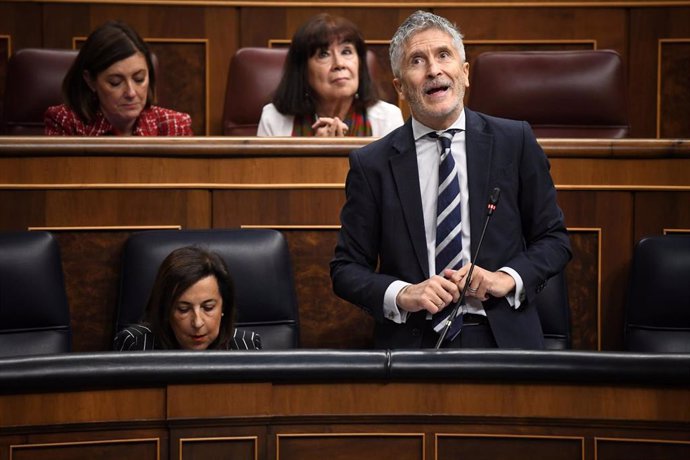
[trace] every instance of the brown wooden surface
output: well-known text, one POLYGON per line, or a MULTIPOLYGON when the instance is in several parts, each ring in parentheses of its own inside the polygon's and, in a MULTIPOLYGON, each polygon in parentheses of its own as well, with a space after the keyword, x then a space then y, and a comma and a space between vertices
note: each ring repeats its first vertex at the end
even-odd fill
POLYGON ((526 460, 536 458, 585 460, 625 458, 650 459, 686 458, 690 448, 690 393, 687 388, 658 385, 632 385, 525 382, 346 382, 336 381, 291 383, 252 382, 162 386, 121 390, 81 391, 0 395, 0 458, 42 459, 49 458, 155 459, 234 458, 251 460, 286 459, 310 460, 363 458, 378 459, 395 452, 397 459, 458 459, 458 452, 486 458, 526 460))
POLYGON ((159 458, 160 447, 158 439, 151 438, 141 440, 135 439, 88 442, 25 444, 12 446, 10 452, 12 460, 67 460, 79 458, 102 459, 107 458, 152 459, 159 458))
MULTIPOLYGON (((0 138, 0 230, 24 230, 28 228, 48 228, 56 234, 61 248, 68 296, 71 310, 75 351, 109 350, 113 332, 122 246, 130 233, 148 228, 221 228, 260 227, 277 228, 285 234, 291 254, 301 320, 301 346, 305 348, 371 348, 373 320, 359 309, 337 298, 332 292, 328 267, 336 241, 349 151, 368 142, 364 140, 331 141, 288 139, 208 138, 183 139, 87 139, 0 138)), ((540 140, 552 164, 552 172, 575 254, 567 269, 573 329, 573 348, 584 350, 621 350, 628 273, 634 245, 643 236, 675 231, 690 232, 690 142, 668 140, 540 140)))
POLYGON ((122 389, 87 391, 70 391, 39 394, 0 394, 0 405, 2 417, 0 425, 4 428, 16 426, 37 425, 51 425, 125 421, 132 420, 148 421, 160 420, 165 417, 167 404, 165 390, 158 388, 143 388, 141 389, 122 389))
MULTIPOLYGON (((569 2, 548 0, 487 2, 476 0, 465 2, 427 2, 371 0, 364 2, 296 2, 287 0, 246 2, 193 0, 170 2, 136 0, 127 2, 99 1, 84 2, 1 0, 0 5, 0 38, 7 36, 4 49, 10 52, 26 47, 73 48, 73 39, 85 36, 105 20, 117 18, 127 21, 154 47, 161 62, 160 102, 169 107, 192 113, 196 135, 220 135, 227 76, 231 57, 239 47, 262 46, 290 39, 297 27, 309 17, 323 11, 347 17, 357 24, 386 68, 386 46, 398 25, 414 9, 424 7, 457 22, 465 36, 470 64, 478 53, 489 50, 590 49, 613 49, 619 52, 627 69, 630 110, 631 137, 690 137, 687 102, 690 98, 690 86, 687 81, 688 45, 690 38, 690 1, 643 0, 622 2, 607 0, 569 2)), ((0 51, 0 84, 6 70, 7 51, 0 51)), ((5 87, 0 85, 0 101, 5 87)))

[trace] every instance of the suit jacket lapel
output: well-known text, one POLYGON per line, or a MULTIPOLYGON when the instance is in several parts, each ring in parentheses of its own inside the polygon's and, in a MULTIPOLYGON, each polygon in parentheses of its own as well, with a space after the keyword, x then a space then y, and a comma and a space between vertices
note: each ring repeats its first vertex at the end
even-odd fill
POLYGON ((471 257, 474 257, 481 233, 486 213, 486 207, 488 202, 490 170, 493 152, 493 135, 484 132, 485 122, 476 114, 465 107, 466 123, 466 145, 470 216, 471 234, 471 257))
POLYGON ((422 271, 428 279, 429 275, 424 224, 416 152, 410 120, 409 118, 404 126, 398 133, 392 144, 398 153, 391 157, 390 163, 394 181, 401 204, 402 211, 404 216, 412 245, 422 271))

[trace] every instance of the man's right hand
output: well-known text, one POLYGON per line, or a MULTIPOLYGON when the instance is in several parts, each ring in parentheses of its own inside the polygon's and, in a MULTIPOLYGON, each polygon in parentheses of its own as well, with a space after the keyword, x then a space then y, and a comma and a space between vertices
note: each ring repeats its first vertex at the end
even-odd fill
POLYGON ((410 312, 414 312, 425 310, 433 314, 437 313, 447 306, 459 299, 460 291, 455 283, 439 275, 435 275, 419 284, 408 285, 399 292, 396 298, 396 303, 400 309, 410 312))

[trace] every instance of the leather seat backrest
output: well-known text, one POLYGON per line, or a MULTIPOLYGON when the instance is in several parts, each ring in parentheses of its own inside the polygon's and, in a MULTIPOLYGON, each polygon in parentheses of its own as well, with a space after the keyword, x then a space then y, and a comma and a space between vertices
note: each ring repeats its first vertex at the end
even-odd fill
POLYGON ((638 242, 634 252, 627 294, 625 318, 625 350, 643 352, 671 352, 690 353, 690 290, 688 286, 690 279, 690 235, 668 235, 644 238, 638 242))
POLYGON ((76 50, 27 48, 19 50, 11 56, 8 62, 4 97, 1 133, 8 135, 44 135, 44 115, 46 108, 63 103, 61 88, 65 76, 78 54, 76 50))
POLYGON ((486 52, 479 55, 470 66, 471 77, 467 105, 474 110, 499 117, 529 121, 537 137, 586 138, 622 138, 628 136, 629 124, 625 70, 620 55, 613 50, 584 50, 580 51, 523 51, 486 52))
POLYGON ((249 47, 239 49, 231 59, 226 90, 223 121, 223 130, 225 135, 238 136, 255 136, 263 107, 270 102, 282 76, 283 68, 288 48, 271 48, 249 47))
POLYGON ((565 350, 571 348, 571 320, 570 307, 565 272, 563 271, 550 278, 543 289, 536 298, 537 308, 542 326, 546 348, 550 350, 565 350))
POLYGON ((141 320, 160 264, 171 251, 182 246, 197 245, 218 253, 226 263, 235 284, 237 310, 236 327, 244 327, 260 333, 264 349, 281 349, 296 348, 299 343, 299 329, 298 310, 289 251, 282 233, 268 229, 231 229, 223 230, 146 231, 132 234, 124 247, 116 323, 117 331, 141 320))
POLYGON ((71 336, 70 313, 65 288, 60 254, 57 242, 49 232, 0 232, 0 357, 60 353, 70 352, 71 348, 71 336))

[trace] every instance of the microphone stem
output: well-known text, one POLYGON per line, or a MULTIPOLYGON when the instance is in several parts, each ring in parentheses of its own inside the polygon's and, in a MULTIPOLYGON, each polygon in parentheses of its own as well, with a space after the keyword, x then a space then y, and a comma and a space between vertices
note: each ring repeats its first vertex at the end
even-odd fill
POLYGON ((493 209, 490 207, 484 223, 479 242, 472 261, 471 260, 471 265, 467 275, 466 281, 458 301, 453 305, 451 314, 447 318, 444 328, 440 334, 434 349, 439 349, 447 334, 452 324, 455 319, 462 302, 465 297, 467 290, 470 285, 471 279, 476 262, 485 234, 490 219, 493 213, 493 209))

